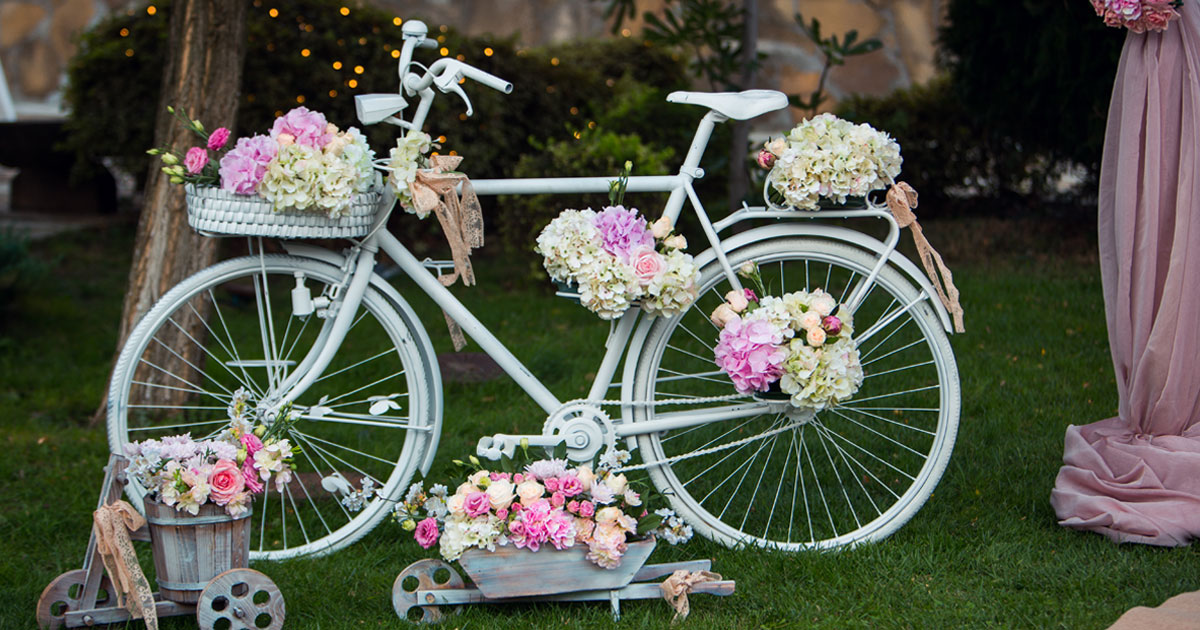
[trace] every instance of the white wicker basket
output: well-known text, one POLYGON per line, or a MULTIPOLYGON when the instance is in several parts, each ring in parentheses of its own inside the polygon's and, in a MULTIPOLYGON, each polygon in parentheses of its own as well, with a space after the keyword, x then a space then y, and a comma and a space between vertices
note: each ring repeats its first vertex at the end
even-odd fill
POLYGON ((237 195, 215 187, 187 184, 186 191, 189 226, 202 233, 220 235, 261 236, 285 239, 354 238, 365 236, 373 225, 381 194, 375 190, 356 195, 344 216, 334 220, 317 212, 297 211, 274 212, 269 202, 258 196, 237 195))

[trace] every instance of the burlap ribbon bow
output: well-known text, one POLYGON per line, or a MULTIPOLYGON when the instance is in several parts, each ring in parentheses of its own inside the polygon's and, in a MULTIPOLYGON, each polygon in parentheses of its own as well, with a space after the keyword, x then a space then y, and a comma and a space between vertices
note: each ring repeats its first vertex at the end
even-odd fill
POLYGON ((702 571, 690 572, 685 569, 676 571, 660 585, 665 600, 675 609, 676 613, 672 619, 672 623, 686 618, 690 611, 688 595, 696 584, 723 580, 721 575, 708 571, 702 571))
MULTIPOLYGON (((448 287, 461 277, 464 285, 469 286, 476 283, 469 257, 472 249, 481 247, 484 243, 484 231, 482 213, 478 198, 467 176, 463 173, 454 171, 462 161, 462 156, 431 156, 431 169, 418 171, 416 178, 409 186, 416 212, 422 216, 431 211, 437 216, 451 250, 455 270, 452 274, 438 277, 441 283, 448 287), (457 190, 461 183, 461 196, 457 190)), ((454 320, 444 313, 456 351, 460 350, 467 344, 461 329, 454 320)))
POLYGON ((134 618, 142 618, 149 630, 158 629, 156 610, 152 590, 139 564, 129 533, 145 526, 146 520, 128 503, 122 500, 101 507, 93 513, 96 547, 116 593, 118 605, 125 607, 134 618))
POLYGON ((901 228, 910 227, 919 257, 940 299, 952 317, 956 333, 961 333, 965 331, 963 319, 964 313, 959 301, 959 292, 953 282, 952 275, 940 255, 929 243, 925 237, 913 210, 918 206, 918 194, 911 186, 904 182, 898 182, 889 189, 886 198, 888 207, 901 228))

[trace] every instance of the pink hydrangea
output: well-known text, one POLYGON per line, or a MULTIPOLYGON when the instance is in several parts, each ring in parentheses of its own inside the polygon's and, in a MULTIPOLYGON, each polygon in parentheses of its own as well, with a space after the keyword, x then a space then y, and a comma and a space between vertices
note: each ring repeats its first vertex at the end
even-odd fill
POLYGON ((541 499, 530 505, 509 523, 509 538, 516 548, 525 548, 535 552, 544 544, 548 543, 560 549, 573 545, 576 535, 574 518, 559 508, 552 507, 549 501, 541 499))
POLYGON ((274 159, 278 151, 278 146, 272 138, 260 135, 249 138, 240 138, 233 149, 228 152, 221 160, 219 169, 222 190, 238 194, 251 195, 255 193, 265 174, 269 163, 274 159))
POLYGON ((414 533, 414 538, 423 548, 428 549, 438 542, 439 532, 437 521, 434 517, 430 517, 423 520, 418 523, 414 533))
POLYGON ((783 339, 783 332, 766 320, 757 318, 743 319, 739 317, 729 321, 719 335, 719 341, 715 349, 716 362, 720 369, 729 375, 739 393, 748 393, 754 391, 764 391, 782 375, 786 353, 781 346, 783 339))
POLYGON ((297 107, 283 116, 276 118, 270 133, 272 138, 276 138, 281 134, 286 133, 293 137, 296 144, 319 149, 324 147, 332 137, 327 130, 328 123, 324 115, 319 112, 311 111, 304 107, 297 107))
POLYGON ((630 264, 631 252, 643 247, 654 248, 654 238, 652 232, 647 229, 647 222, 634 210, 628 210, 621 206, 607 207, 593 218, 593 225, 600 231, 602 247, 609 253, 617 257, 625 264, 630 264))

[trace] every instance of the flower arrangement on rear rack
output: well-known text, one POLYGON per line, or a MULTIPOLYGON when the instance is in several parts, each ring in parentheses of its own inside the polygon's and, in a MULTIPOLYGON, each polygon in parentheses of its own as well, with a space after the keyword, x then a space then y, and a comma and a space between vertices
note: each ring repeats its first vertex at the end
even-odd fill
POLYGON ((617 319, 637 300, 645 312, 671 317, 685 310, 697 298, 699 270, 692 257, 684 251, 688 245, 684 236, 674 233, 670 219, 665 216, 649 226, 635 208, 626 208, 622 205, 627 179, 633 165, 629 162, 610 191, 610 205, 601 211, 567 209, 548 224, 538 236, 535 251, 544 257, 543 266, 554 281, 577 285, 581 304, 605 320, 617 319))
POLYGON ((715 309, 710 318, 720 330, 718 342, 714 350, 715 360, 721 371, 728 375, 739 393, 766 392, 778 381, 780 391, 788 395, 792 406, 822 409, 848 399, 857 391, 863 380, 863 371, 853 334, 853 315, 822 289, 787 293, 778 297, 767 295, 757 266, 747 262, 739 271, 739 275, 750 280, 758 290, 729 291, 726 302, 715 309))
POLYGON ((321 113, 298 107, 277 118, 268 134, 239 139, 230 147, 230 130, 222 127, 208 133, 202 123, 173 108, 167 108, 187 128, 203 140, 199 146, 193 146, 181 155, 169 149, 151 149, 148 153, 159 156, 164 164, 162 171, 176 184, 188 183, 207 186, 219 186, 222 190, 239 195, 258 196, 270 203, 274 211, 295 210, 324 214, 330 218, 339 218, 348 210, 355 194, 367 192, 374 182, 373 153, 362 133, 354 127, 342 131, 321 113))
POLYGON ((253 495, 263 493, 273 481, 279 492, 292 480, 292 457, 297 451, 284 436, 295 420, 286 410, 271 426, 249 420, 248 396, 244 389, 238 389, 229 405, 230 425, 213 439, 193 440, 189 433, 125 444, 125 453, 129 459, 127 473, 148 491, 148 495, 177 510, 196 515, 203 504, 212 503, 223 507, 230 516, 238 516, 249 510, 253 495))
POLYGON ((1165 31, 1171 21, 1181 17, 1177 11, 1183 4, 1181 0, 1090 0, 1098 16, 1102 17, 1107 26, 1118 28, 1124 27, 1136 33, 1165 31))
POLYGON ((819 210, 823 199, 838 204, 846 204, 849 199, 864 197, 872 191, 884 189, 894 183, 902 162, 899 145, 889 136, 865 123, 856 125, 831 114, 821 114, 799 124, 784 137, 768 141, 758 157, 759 166, 771 169, 766 178, 764 197, 773 208, 788 207, 804 210, 819 210))
POLYGON ((565 459, 552 458, 534 461, 514 473, 512 460, 504 458, 499 465, 509 471, 488 470, 473 455, 468 462, 454 462, 473 471, 452 493, 443 485, 432 485, 427 492, 421 483, 414 483, 392 516, 426 549, 438 545, 443 559, 457 561, 468 548, 495 551, 497 547, 509 545, 535 553, 545 546, 561 550, 577 545, 587 545, 587 560, 609 570, 620 565, 628 540, 652 534, 675 545, 690 540, 693 530, 668 508, 649 513, 641 494, 634 490, 625 475, 614 472, 629 456, 628 452, 611 450, 594 467, 588 463, 570 467, 565 459))

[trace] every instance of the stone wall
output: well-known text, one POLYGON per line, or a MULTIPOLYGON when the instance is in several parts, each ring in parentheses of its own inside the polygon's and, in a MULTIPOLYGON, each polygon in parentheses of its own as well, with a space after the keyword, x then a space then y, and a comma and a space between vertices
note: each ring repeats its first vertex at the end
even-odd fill
MULTIPOLYGON (((860 38, 877 37, 885 44, 881 51, 850 59, 844 67, 835 68, 826 85, 834 101, 852 93, 880 94, 931 78, 934 74, 935 38, 947 0, 759 0, 760 50, 770 55, 760 74, 758 86, 804 94, 816 87, 823 61, 792 18, 797 12, 820 20, 826 33, 840 33, 857 28, 860 38)), ((58 114, 64 65, 75 50, 74 38, 82 29, 112 10, 131 10, 126 0, 0 0, 0 57, 19 113, 24 117, 58 114)), ((371 3, 394 12, 401 17, 421 16, 433 24, 453 24, 471 34, 520 32, 524 41, 531 45, 577 38, 608 36, 603 17, 605 3, 590 0, 375 0, 371 3)), ((639 10, 660 10, 663 0, 639 0, 639 10)), ((632 22, 627 36, 636 36, 641 26, 639 19, 632 22)))

